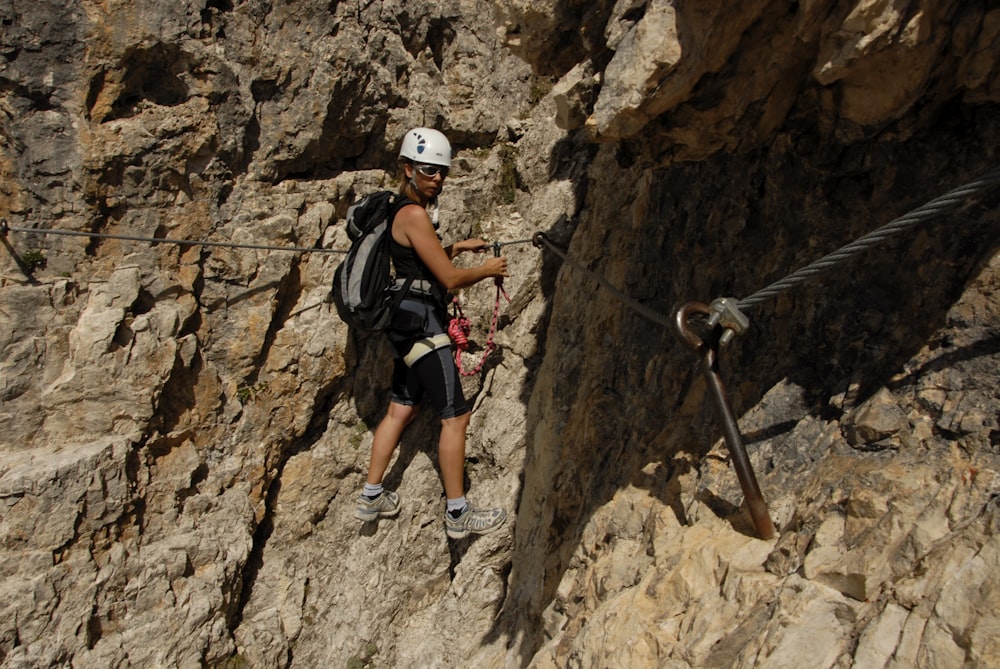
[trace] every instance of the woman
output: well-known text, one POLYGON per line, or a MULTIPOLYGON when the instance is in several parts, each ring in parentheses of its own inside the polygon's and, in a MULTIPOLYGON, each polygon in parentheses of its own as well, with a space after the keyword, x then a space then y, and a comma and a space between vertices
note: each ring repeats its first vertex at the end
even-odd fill
POLYGON ((383 488, 382 479, 405 427, 416 417, 419 404, 425 393, 440 415, 439 462, 446 496, 445 527, 448 538, 462 538, 470 534, 484 534, 499 528, 507 518, 504 509, 475 510, 465 499, 464 482, 465 442, 470 415, 447 334, 447 292, 475 284, 486 278, 507 276, 507 260, 503 257, 490 257, 477 267, 465 269, 456 267, 451 261, 464 251, 483 253, 489 245, 481 239, 468 239, 443 248, 427 210, 428 205, 435 204, 451 164, 451 145, 441 132, 424 127, 407 131, 398 154, 402 173, 401 195, 406 199, 393 218, 390 251, 399 285, 409 278, 414 279, 390 326, 389 337, 395 351, 391 401, 387 412, 375 431, 366 485, 358 500, 356 516, 365 522, 399 513, 399 494, 383 488))

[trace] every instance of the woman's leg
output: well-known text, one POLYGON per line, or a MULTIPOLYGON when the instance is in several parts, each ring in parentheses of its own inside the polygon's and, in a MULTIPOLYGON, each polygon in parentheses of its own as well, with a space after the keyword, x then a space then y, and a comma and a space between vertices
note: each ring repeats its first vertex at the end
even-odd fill
POLYGON ((460 539, 472 534, 485 534, 494 531, 505 523, 506 513, 502 508, 482 509, 473 508, 464 498, 465 437, 471 414, 467 412, 460 416, 443 419, 439 444, 439 459, 447 500, 445 516, 445 527, 447 536, 454 539, 460 539))
POLYGON ((439 440, 439 462, 445 492, 448 499, 456 499, 464 496, 464 474, 466 434, 471 414, 467 412, 459 416, 442 419, 439 440))
POLYGON ((473 509, 464 498, 465 454, 466 435, 471 416, 470 410, 462 392, 461 379, 449 349, 439 349, 419 360, 414 366, 423 387, 441 417, 441 430, 439 438, 439 464, 447 501, 445 523, 447 536, 451 538, 462 538, 470 534, 483 534, 494 531, 504 523, 507 513, 502 509, 473 509))
POLYGON ((404 430, 414 419, 418 412, 418 407, 391 402, 387 412, 375 430, 367 479, 367 483, 374 485, 381 483, 396 448, 404 430))

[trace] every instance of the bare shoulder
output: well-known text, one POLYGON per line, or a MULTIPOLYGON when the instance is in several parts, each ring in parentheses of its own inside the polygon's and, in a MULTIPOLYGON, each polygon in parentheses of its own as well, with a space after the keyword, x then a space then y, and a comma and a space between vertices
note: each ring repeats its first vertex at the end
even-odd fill
POLYGON ((413 202, 403 205, 396 214, 395 221, 402 224, 407 225, 415 223, 418 224, 425 221, 429 222, 429 217, 426 210, 418 204, 413 202))
POLYGON ((393 222, 393 236, 396 241, 406 246, 412 246, 412 236, 431 231, 433 234, 433 226, 425 209, 417 203, 411 203, 405 205, 397 212, 393 222))
POLYGON ((402 227, 408 229, 421 228, 425 226, 432 226, 430 216, 427 215, 427 210, 415 203, 406 204, 397 212, 395 222, 402 227))

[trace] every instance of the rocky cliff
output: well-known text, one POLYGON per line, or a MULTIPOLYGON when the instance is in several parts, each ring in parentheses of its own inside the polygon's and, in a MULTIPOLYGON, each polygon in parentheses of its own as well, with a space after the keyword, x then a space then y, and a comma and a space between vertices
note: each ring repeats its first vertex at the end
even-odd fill
MULTIPOLYGON (((1000 663, 997 522, 1000 491, 1000 187, 976 180, 1000 164, 1000 11, 984 0, 745 2, 454 0, 439 3, 216 0, 176 3, 0 0, 0 264, 0 667, 990 667, 1000 663), (471 499, 507 507, 511 520, 495 535, 449 542, 443 533, 435 418, 426 410, 406 434, 386 480, 404 499, 400 518, 364 526, 352 517, 374 427, 387 405, 389 352, 383 341, 346 330, 327 299, 347 208, 360 194, 392 184, 397 138, 416 124, 445 130, 458 151, 442 202, 442 237, 503 241, 512 267, 493 354, 464 388, 475 401, 466 462, 471 499), (717 353, 728 396, 776 534, 766 539, 751 519, 699 360, 667 327, 678 304, 745 297, 939 196, 969 183, 982 184, 945 209, 746 309, 751 326, 717 353)), ((486 339, 495 293, 485 284, 460 294, 480 347, 465 354, 473 367, 486 339)))

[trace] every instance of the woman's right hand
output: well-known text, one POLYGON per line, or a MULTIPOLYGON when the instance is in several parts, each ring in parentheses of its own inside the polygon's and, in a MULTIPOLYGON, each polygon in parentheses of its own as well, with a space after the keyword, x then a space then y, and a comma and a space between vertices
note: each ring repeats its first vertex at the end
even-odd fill
POLYGON ((486 273, 486 277, 504 277, 509 276, 507 258, 503 256, 497 257, 490 257, 481 264, 486 273))

